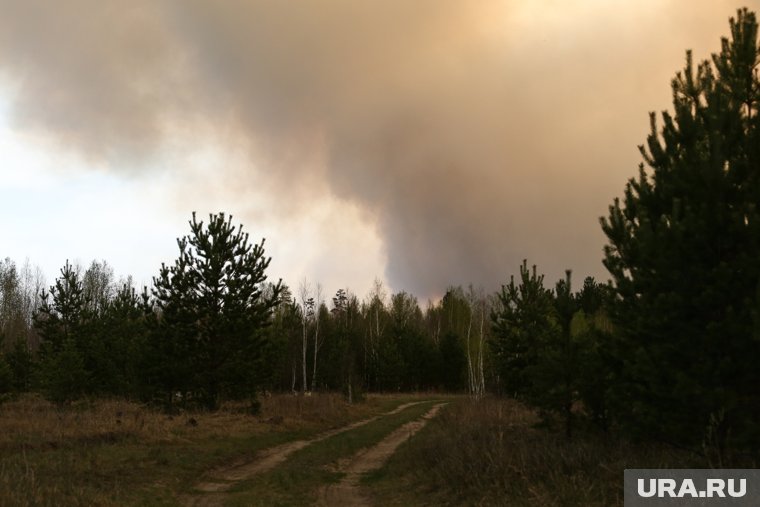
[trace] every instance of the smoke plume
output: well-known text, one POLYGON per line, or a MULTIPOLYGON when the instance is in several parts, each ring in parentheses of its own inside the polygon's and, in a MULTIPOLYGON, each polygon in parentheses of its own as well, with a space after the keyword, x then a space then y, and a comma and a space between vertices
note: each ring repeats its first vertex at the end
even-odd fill
POLYGON ((681 67, 685 48, 692 48, 701 59, 717 49, 736 6, 725 1, 555 1, 327 0, 276 1, 134 0, 127 2, 95 0, 0 0, 0 74, 13 92, 15 126, 117 170, 139 172, 181 131, 211 132, 244 146, 251 163, 235 170, 230 192, 261 185, 280 195, 278 213, 305 213, 317 193, 327 191, 360 207, 382 236, 388 258, 386 276, 393 287, 425 296, 439 295, 446 285, 471 283, 493 289, 526 257, 554 279, 566 268, 604 278, 599 217, 635 170, 639 159, 636 148, 647 132, 647 112, 668 107, 670 77, 681 67))

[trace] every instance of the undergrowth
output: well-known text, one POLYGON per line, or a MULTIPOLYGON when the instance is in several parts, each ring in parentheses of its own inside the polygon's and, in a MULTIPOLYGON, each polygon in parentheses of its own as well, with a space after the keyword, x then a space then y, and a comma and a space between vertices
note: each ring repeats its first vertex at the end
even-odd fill
POLYGON ((448 407, 413 439, 401 447, 384 468, 368 477, 364 483, 374 494, 379 505, 558 505, 599 506, 622 505, 623 470, 627 468, 690 468, 704 466, 696 456, 666 446, 634 444, 607 434, 591 431, 580 431, 569 441, 564 434, 537 427, 540 418, 514 400, 487 398, 479 401, 463 400, 448 407))

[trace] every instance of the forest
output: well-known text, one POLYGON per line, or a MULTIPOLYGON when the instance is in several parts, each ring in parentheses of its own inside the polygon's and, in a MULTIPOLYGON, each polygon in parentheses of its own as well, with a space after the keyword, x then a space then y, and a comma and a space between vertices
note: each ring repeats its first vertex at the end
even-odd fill
POLYGON ((34 392, 62 408, 83 399, 123 399, 146 404, 168 414, 216 410, 227 401, 244 402, 248 414, 259 414, 264 399, 276 392, 305 398, 320 393, 338 393, 351 405, 374 393, 460 393, 487 408, 493 399, 512 400, 533 413, 536 427, 571 441, 582 435, 611 435, 626 442, 665 445, 695 454, 715 465, 756 466, 760 447, 760 223, 760 94, 756 15, 744 8, 730 22, 731 33, 711 60, 695 64, 689 51, 685 66, 672 81, 673 111, 650 115, 650 132, 640 149, 643 160, 637 175, 627 182, 622 199, 615 199, 599 223, 607 239, 602 252, 610 280, 576 277, 570 269, 562 279, 549 282, 529 260, 503 269, 514 274, 493 294, 473 286, 448 288, 440 300, 423 302, 407 292, 390 293, 378 280, 368 295, 309 281, 270 281, 264 241, 252 242, 246 229, 225 212, 189 218, 187 236, 177 239, 178 253, 173 263, 157 267, 151 286, 135 287, 130 278, 118 279, 106 259, 82 266, 66 261, 51 286, 34 266, 5 259, 0 265, 0 406, 34 392))

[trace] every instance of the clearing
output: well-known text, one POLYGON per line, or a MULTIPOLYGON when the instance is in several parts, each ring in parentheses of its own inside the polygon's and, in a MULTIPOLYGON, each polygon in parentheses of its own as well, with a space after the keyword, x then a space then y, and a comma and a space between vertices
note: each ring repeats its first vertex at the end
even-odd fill
POLYGON ((380 463, 416 431, 434 406, 454 397, 422 395, 369 395, 366 401, 348 405, 340 395, 327 393, 307 397, 278 394, 263 400, 260 416, 246 415, 244 406, 228 405, 215 413, 187 412, 172 416, 138 404, 122 400, 83 401, 64 407, 53 405, 35 396, 25 396, 0 404, 0 505, 158 505, 167 506, 190 505, 315 505, 333 490, 331 486, 359 476, 354 465, 376 454, 380 463))
MULTIPOLYGON (((258 453, 251 459, 223 466, 209 472, 204 480, 196 484, 194 489, 198 494, 184 496, 182 500, 184 505, 195 506, 206 506, 223 505, 227 497, 226 492, 233 488, 239 482, 252 479, 257 475, 268 471, 286 461, 290 455, 306 447, 341 434, 367 425, 383 417, 391 416, 402 412, 409 407, 423 403, 422 401, 402 403, 391 411, 338 428, 323 432, 312 438, 298 440, 264 449, 258 453)), ((412 435, 415 431, 410 430, 412 424, 419 430, 443 405, 439 404, 421 419, 404 425, 369 451, 373 451, 376 447, 383 446, 390 452, 385 452, 385 458, 381 460, 380 455, 375 452, 378 458, 374 460, 381 465, 404 440, 407 434, 412 435), (385 441, 392 437, 396 443, 391 448, 385 441)), ((359 472, 350 469, 348 473, 355 477, 359 472)), ((352 505, 351 502, 345 503, 337 503, 333 502, 332 505, 352 505)), ((366 470, 378 468, 364 465, 366 470)))
POLYGON ((358 480, 362 473, 380 467, 399 445, 408 439, 439 411, 443 404, 431 399, 404 403, 387 412, 318 434, 312 438, 296 440, 262 450, 247 461, 234 463, 211 471, 194 487, 193 494, 181 497, 183 505, 194 506, 249 505, 304 505, 327 502, 331 505, 368 505, 359 490, 358 480), (354 503, 355 498, 361 498, 362 503, 354 503), (337 482, 338 488, 331 487, 337 482))

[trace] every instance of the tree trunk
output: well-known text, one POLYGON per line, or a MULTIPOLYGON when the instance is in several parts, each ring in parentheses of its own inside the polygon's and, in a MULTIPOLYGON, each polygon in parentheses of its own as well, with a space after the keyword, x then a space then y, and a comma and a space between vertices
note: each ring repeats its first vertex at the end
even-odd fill
POLYGON ((316 390, 317 373, 317 360, 319 345, 319 314, 317 313, 315 324, 314 347, 313 373, 312 377, 311 390, 314 391, 316 390))
POLYGON ((308 388, 307 369, 307 343, 308 345, 307 322, 306 318, 304 315, 303 326, 303 336, 302 359, 303 383, 301 391, 305 393, 308 388))
POLYGON ((485 302, 483 302, 481 314, 480 333, 478 357, 478 397, 482 397, 485 393, 484 376, 483 360, 484 350, 484 332, 485 310, 485 302))
POLYGON ((468 387, 469 393, 471 396, 474 392, 474 377, 472 361, 471 348, 471 342, 472 314, 472 309, 470 313, 468 328, 466 337, 467 353, 468 379, 468 387))

